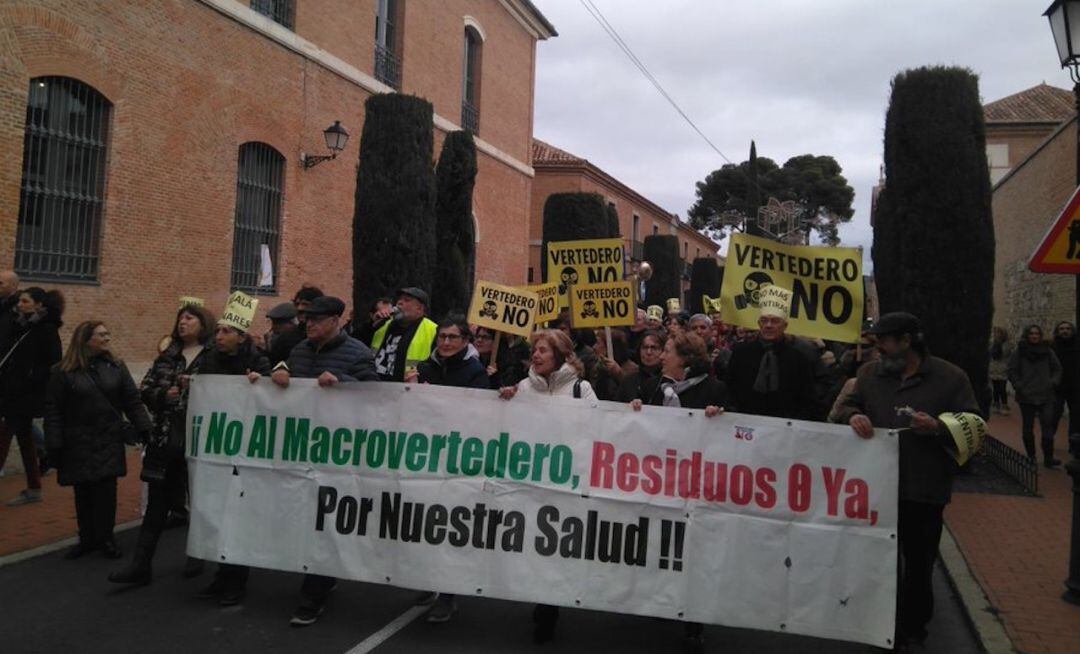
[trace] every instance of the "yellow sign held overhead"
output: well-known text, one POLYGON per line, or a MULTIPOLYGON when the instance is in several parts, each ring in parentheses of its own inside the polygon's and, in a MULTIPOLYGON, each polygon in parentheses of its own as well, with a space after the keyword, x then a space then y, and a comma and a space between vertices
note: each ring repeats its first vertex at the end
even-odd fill
POLYGON ((681 310, 681 301, 677 298, 670 298, 666 300, 666 304, 667 310, 669 314, 678 314, 681 310))
POLYGON ((521 287, 523 290, 536 293, 538 300, 538 305, 536 314, 534 318, 536 323, 542 323, 557 319, 560 313, 559 298, 559 284, 555 282, 543 284, 521 287))
POLYGON ((478 280, 473 294, 468 319, 471 324, 482 326, 497 331, 528 337, 532 332, 539 303, 537 294, 531 291, 478 280))
POLYGON ((702 299, 703 312, 706 314, 721 314, 722 312, 721 298, 712 298, 703 294, 702 299))
POLYGON ((613 282, 609 283, 572 286, 570 295, 571 313, 574 328, 584 328, 632 326, 635 321, 634 291, 632 282, 613 282))
POLYGON ((1080 274, 1080 187, 1078 187, 1063 210, 1053 223, 1029 261, 1029 270, 1038 273, 1080 274))
POLYGON ((624 260, 623 241, 619 238, 552 242, 547 243, 547 267, 545 283, 558 282, 560 308, 568 306, 567 289, 572 286, 622 281, 624 274, 624 260))
POLYGON ((179 296, 179 308, 182 309, 189 306, 198 307, 203 307, 205 303, 202 298, 191 296, 179 296))
POLYGON ((223 315, 217 324, 229 326, 246 333, 251 328, 259 301, 240 291, 235 291, 229 296, 223 315))
POLYGON ((858 342, 863 316, 863 302, 862 255, 860 249, 785 245, 768 239, 739 234, 731 236, 721 296, 722 312, 726 323, 752 329, 757 329, 764 289, 774 285, 791 292, 789 323, 789 332, 795 335, 846 342, 858 342))

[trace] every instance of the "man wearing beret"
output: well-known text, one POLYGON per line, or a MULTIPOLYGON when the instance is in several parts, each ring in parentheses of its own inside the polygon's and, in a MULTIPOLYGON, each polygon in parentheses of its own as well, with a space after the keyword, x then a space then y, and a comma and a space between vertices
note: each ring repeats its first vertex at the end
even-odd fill
POLYGON ((933 615, 932 573, 942 532, 944 507, 950 501, 952 481, 957 465, 949 451, 953 444, 949 431, 937 416, 948 413, 978 413, 979 409, 968 377, 960 368, 942 359, 930 355, 923 341, 920 321, 913 314, 898 312, 884 315, 869 332, 876 336, 880 359, 865 364, 858 370, 854 389, 833 416, 836 421, 849 423, 860 438, 872 438, 874 428, 899 429, 899 483, 898 536, 901 561, 900 569, 897 638, 898 650, 921 646, 927 635, 926 627, 933 615))

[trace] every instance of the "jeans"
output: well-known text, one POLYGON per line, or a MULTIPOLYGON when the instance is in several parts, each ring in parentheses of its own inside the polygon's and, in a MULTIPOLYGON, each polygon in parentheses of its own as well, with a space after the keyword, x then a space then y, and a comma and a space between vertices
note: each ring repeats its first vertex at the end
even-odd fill
POLYGON ((1040 424, 1044 452, 1049 448, 1051 454, 1053 447, 1053 439, 1056 426, 1054 418, 1055 412, 1055 406, 1053 401, 1042 404, 1020 403, 1022 427, 1022 436, 1027 455, 1034 459, 1036 455, 1036 449, 1034 433, 1034 423, 1037 417, 1040 424))
POLYGON ((97 547, 113 542, 113 531, 115 524, 117 497, 117 478, 111 477, 106 479, 74 484, 75 505, 80 544, 90 547, 97 547))
POLYGON ((34 442, 32 417, 12 416, 0 420, 0 468, 2 468, 9 452, 12 436, 17 440, 27 480, 27 489, 41 489, 40 472, 37 456, 37 450, 34 442))
POLYGON ((898 535, 900 555, 899 595, 898 607, 899 615, 897 624, 901 635, 921 641, 927 636, 926 626, 933 616, 934 602, 932 584, 933 566, 938 556, 939 544, 942 532, 944 505, 899 500, 898 535))

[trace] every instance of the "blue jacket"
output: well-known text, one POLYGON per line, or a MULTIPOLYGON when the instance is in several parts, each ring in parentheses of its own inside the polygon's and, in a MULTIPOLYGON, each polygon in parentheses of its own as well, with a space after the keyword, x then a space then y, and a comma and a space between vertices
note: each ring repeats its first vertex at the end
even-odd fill
POLYGON ((291 376, 301 378, 317 378, 324 372, 329 372, 343 382, 377 380, 374 367, 372 349, 341 331, 339 335, 318 349, 306 338, 292 349, 287 362, 291 376))

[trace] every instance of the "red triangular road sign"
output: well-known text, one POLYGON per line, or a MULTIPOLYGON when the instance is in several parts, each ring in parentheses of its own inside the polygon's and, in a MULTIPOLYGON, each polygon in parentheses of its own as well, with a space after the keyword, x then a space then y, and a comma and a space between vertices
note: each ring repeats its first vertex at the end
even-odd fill
POLYGON ((1080 274, 1080 187, 1078 187, 1063 210, 1052 225, 1038 247, 1030 258, 1028 266, 1031 271, 1039 273, 1049 273, 1080 274))

